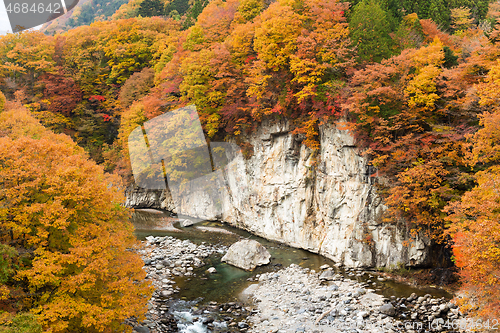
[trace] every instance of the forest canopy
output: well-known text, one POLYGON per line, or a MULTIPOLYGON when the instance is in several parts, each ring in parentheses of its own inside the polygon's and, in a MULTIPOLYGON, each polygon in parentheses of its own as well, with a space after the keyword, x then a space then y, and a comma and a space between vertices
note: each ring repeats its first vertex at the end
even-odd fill
MULTIPOLYGON (((388 223, 406 223, 413 233, 426 236, 436 245, 452 248, 454 262, 462 277, 463 287, 470 295, 463 304, 473 304, 468 310, 487 318, 500 315, 498 291, 500 275, 498 198, 495 191, 498 174, 500 134, 499 102, 500 2, 486 0, 416 1, 369 0, 343 2, 332 0, 248 0, 178 1, 130 0, 109 18, 49 36, 37 31, 27 31, 0 37, 0 89, 10 101, 18 101, 30 111, 20 113, 29 124, 37 120, 55 132, 67 134, 106 172, 121 176, 125 183, 132 182, 126 142, 131 131, 148 120, 182 106, 196 104, 206 135, 212 139, 230 139, 239 144, 249 159, 253 154, 248 138, 263 120, 287 119, 291 123, 294 137, 315 155, 319 148, 319 126, 340 121, 353 135, 376 171, 372 176, 389 209, 384 220, 388 223)), ((14 139, 9 131, 6 135, 4 155, 16 158, 31 146, 50 144, 39 138, 29 138, 32 129, 26 129, 22 139, 14 139)), ((64 150, 87 167, 91 168, 74 145, 64 150)), ((51 247, 52 237, 64 240, 66 233, 37 240, 51 247)), ((29 227, 20 223, 19 232, 29 241, 29 227)), ((108 221, 116 221, 121 213, 112 209, 108 221)), ((61 145, 71 145, 65 136, 61 145)), ((100 168, 99 177, 107 177, 100 168)), ((45 172, 52 166, 44 164, 45 172)))

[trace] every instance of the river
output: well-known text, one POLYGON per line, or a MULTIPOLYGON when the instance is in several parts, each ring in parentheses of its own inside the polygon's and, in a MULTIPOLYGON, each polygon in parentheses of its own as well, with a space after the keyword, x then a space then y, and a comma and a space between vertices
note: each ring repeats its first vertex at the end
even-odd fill
MULTIPOLYGON (((179 312, 189 317, 188 306, 207 304, 211 302, 225 303, 235 301, 242 301, 241 292, 256 280, 256 277, 260 274, 279 270, 292 264, 319 271, 321 266, 326 264, 335 267, 332 261, 319 255, 303 250, 294 248, 264 239, 222 223, 210 221, 191 220, 195 222, 194 226, 184 228, 176 221, 172 225, 164 221, 172 221, 172 217, 168 213, 148 210, 136 210, 132 217, 132 222, 135 227, 136 236, 141 240, 148 236, 171 236, 183 240, 189 240, 196 244, 206 243, 213 244, 220 244, 228 246, 243 238, 255 239, 268 249, 272 257, 269 265, 259 267, 250 273, 221 262, 222 253, 215 254, 206 260, 207 265, 195 269, 192 277, 175 277, 176 284, 180 289, 179 293, 174 294, 173 298, 178 300, 179 312), (207 267, 216 267, 217 274, 206 274, 207 267)), ((453 296, 442 289, 427 287, 417 288, 390 280, 379 281, 373 271, 346 270, 341 268, 335 268, 336 272, 347 278, 371 285, 375 292, 386 297, 409 297, 413 292, 419 296, 429 294, 437 298, 444 297, 449 299, 453 296)), ((200 329, 191 332, 206 332, 206 330, 200 329)))

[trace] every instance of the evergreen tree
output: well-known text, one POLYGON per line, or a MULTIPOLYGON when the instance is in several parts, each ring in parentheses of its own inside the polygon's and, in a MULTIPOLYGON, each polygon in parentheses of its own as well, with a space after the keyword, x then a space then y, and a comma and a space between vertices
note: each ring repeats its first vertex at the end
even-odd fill
POLYGON ((138 14, 143 17, 148 17, 159 16, 163 15, 164 11, 164 7, 163 3, 159 0, 144 0, 141 4, 138 10, 138 14))
POLYGON ((391 53, 392 40, 390 36, 391 30, 390 23, 393 17, 383 9, 379 3, 373 0, 364 0, 355 6, 350 22, 351 38, 353 42, 357 47, 358 58, 362 61, 367 61, 378 62, 385 58, 389 57, 391 53))
POLYGON ((181 16, 185 14, 188 11, 189 7, 189 0, 173 0, 173 1, 169 3, 166 7, 165 11, 169 16, 171 12, 176 11, 176 14, 181 16))
POLYGON ((182 26, 183 29, 187 29, 193 25, 196 21, 198 17, 206 6, 208 5, 209 1, 207 0, 195 0, 193 4, 190 9, 186 12, 186 18, 182 26))
POLYGON ((431 19, 439 25, 445 28, 448 28, 450 23, 449 18, 450 12, 445 0, 403 0, 401 3, 404 10, 407 14, 416 13, 420 19, 431 19))

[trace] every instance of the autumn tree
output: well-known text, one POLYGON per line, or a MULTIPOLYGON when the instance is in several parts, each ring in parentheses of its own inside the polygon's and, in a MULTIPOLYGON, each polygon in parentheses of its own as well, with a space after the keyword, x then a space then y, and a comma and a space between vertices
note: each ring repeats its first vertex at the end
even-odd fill
POLYGON ((151 294, 151 289, 144 280, 145 274, 140 257, 129 250, 136 245, 132 226, 127 220, 127 211, 119 205, 123 200, 118 179, 104 174, 102 168, 88 159, 87 155, 66 136, 53 134, 46 130, 23 109, 12 109, 0 113, 0 123, 3 130, 0 140, 0 232, 2 242, 23 251, 26 260, 23 267, 15 268, 14 279, 20 282, 28 297, 24 299, 45 329, 54 332, 99 332, 123 330, 123 320, 133 316, 142 318, 146 309, 145 305, 151 294))
POLYGON ((4 312, 0 314, 0 333, 42 333, 42 327, 38 322, 33 314, 29 313, 24 313, 12 314, 8 312, 4 312))
POLYGON ((473 21, 470 9, 465 7, 461 7, 459 8, 455 8, 451 10, 451 22, 452 22, 451 26, 455 31, 457 33, 465 31, 472 27, 473 21))
POLYGON ((177 24, 172 20, 166 20, 159 18, 139 18, 133 19, 94 23, 90 26, 79 27, 64 34, 63 65, 66 73, 70 75, 79 85, 87 98, 93 95, 103 95, 117 84, 121 85, 135 72, 151 66, 161 39, 178 30, 177 24))
POLYGON ((54 70, 54 62, 53 58, 55 45, 53 37, 45 36, 41 31, 34 31, 27 30, 14 34, 8 34, 0 38, 0 76, 13 83, 14 90, 22 88, 32 89, 37 79, 44 73, 52 73, 54 70))
POLYGON ((81 102, 83 97, 83 93, 73 79, 62 75, 46 74, 41 79, 44 85, 44 96, 47 100, 48 110, 54 113, 60 113, 65 116, 69 116, 75 108, 79 102, 81 102))
POLYGON ((119 100, 123 108, 124 107, 129 107, 134 101, 138 101, 142 97, 146 96, 154 85, 154 71, 149 68, 144 68, 142 71, 134 73, 124 84, 121 88, 119 96, 119 100))
MULTIPOLYGON (((498 210, 498 206, 500 202, 500 196, 498 192, 500 185, 500 168, 496 165, 484 171, 478 172, 475 177, 477 185, 472 191, 468 192, 457 202, 449 206, 448 211, 452 214, 447 218, 451 224, 449 231, 453 238, 453 251, 455 262, 460 271, 463 298, 458 300, 463 310, 487 319, 497 318, 500 313, 500 302, 498 296, 500 292, 500 216, 498 210)), ((495 118, 495 130, 500 129, 500 119, 497 114, 495 118)))
POLYGON ((448 3, 450 8, 456 8, 465 7, 471 9, 471 13, 473 18, 475 19, 476 23, 480 20, 485 18, 488 11, 489 4, 493 1, 489 0, 449 0, 448 3))
POLYGON ((242 0, 244 1, 240 1, 240 3, 238 7, 238 15, 245 21, 239 22, 241 23, 253 20, 256 17, 263 11, 264 7, 264 2, 261 0, 242 0))
POLYGON ((132 0, 120 6, 116 12, 111 16, 111 19, 127 19, 132 18, 138 16, 138 10, 142 1, 143 0, 132 0))
POLYGON ((391 36, 394 41, 396 47, 400 50, 411 48, 417 48, 423 45, 425 38, 422 26, 417 14, 413 13, 405 16, 401 22, 398 28, 391 36))
POLYGON ((385 196, 389 207, 389 214, 393 220, 406 221, 414 233, 423 233, 438 243, 446 243, 445 231, 446 227, 444 207, 452 200, 457 200, 463 192, 471 187, 471 178, 466 171, 462 146, 467 126, 470 126, 470 111, 461 106, 463 95, 456 93, 453 80, 448 78, 461 72, 451 69, 446 71, 443 67, 445 59, 444 46, 436 37, 429 45, 416 49, 406 49, 399 55, 377 64, 370 65, 356 73, 352 79, 352 95, 349 106, 357 126, 358 137, 367 147, 371 162, 379 171, 380 175, 396 180, 386 185, 381 193, 385 196), (456 127, 450 126, 450 118, 454 121, 456 127))
POLYGON ((128 142, 129 135, 139 126, 142 126, 147 120, 145 113, 145 106, 141 101, 132 103, 122 114, 118 137, 117 139, 105 154, 105 163, 107 168, 114 171, 127 181, 131 181, 132 172, 129 159, 128 142))
POLYGON ((480 170, 475 175, 476 185, 471 191, 464 194, 460 201, 450 204, 448 211, 450 215, 448 219, 451 224, 449 231, 454 240, 453 251, 456 264, 459 268, 463 284, 462 290, 465 297, 461 301, 461 306, 466 310, 487 319, 493 319, 500 315, 500 301, 498 297, 500 290, 500 217, 498 206, 500 202, 500 194, 498 190, 500 186, 500 112, 497 92, 500 85, 500 64, 492 67, 485 81, 476 85, 480 105, 488 109, 479 116, 481 128, 475 133, 469 136, 471 147, 468 158, 470 166, 480 170))

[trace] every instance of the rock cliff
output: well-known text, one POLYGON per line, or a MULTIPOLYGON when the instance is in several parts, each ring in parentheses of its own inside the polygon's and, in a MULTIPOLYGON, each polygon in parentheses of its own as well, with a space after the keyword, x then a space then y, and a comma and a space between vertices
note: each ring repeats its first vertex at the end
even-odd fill
POLYGON ((381 216, 386 208, 377 194, 367 159, 361 155, 361 150, 355 146, 354 139, 350 133, 331 124, 320 126, 320 151, 316 154, 300 142, 297 136, 292 134, 286 121, 265 123, 248 139, 253 148, 253 156, 247 159, 239 154, 220 174, 219 200, 211 200, 201 193, 194 193, 185 199, 182 204, 175 207, 169 193, 128 188, 126 205, 130 207, 148 207, 165 209, 179 213, 209 219, 217 219, 266 238, 324 255, 339 264, 351 267, 386 267, 401 264, 413 266, 429 264, 429 243, 425 238, 410 239, 409 233, 404 224, 393 224, 382 222, 381 216))

